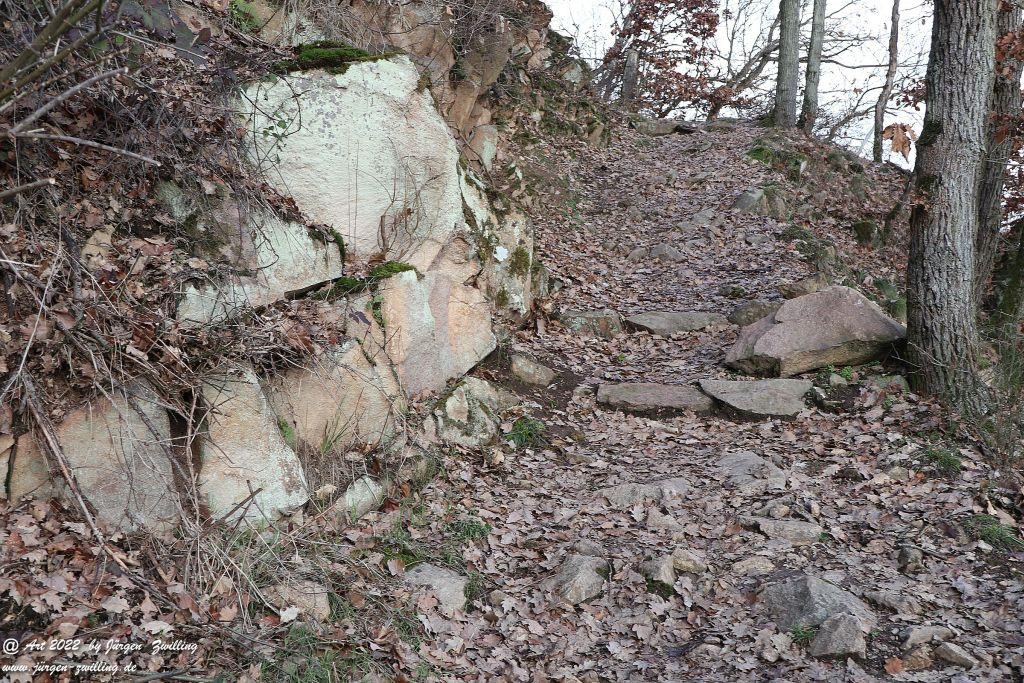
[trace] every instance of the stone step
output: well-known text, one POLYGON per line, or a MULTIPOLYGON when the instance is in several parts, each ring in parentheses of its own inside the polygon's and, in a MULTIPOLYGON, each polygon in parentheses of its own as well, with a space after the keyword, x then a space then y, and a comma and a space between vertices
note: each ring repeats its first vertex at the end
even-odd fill
POLYGON ((628 316, 625 320, 628 326, 662 336, 667 336, 677 333, 684 333, 703 329, 714 326, 724 326, 729 324, 725 316, 716 313, 698 312, 681 312, 653 311, 628 316))
POLYGON ((705 379, 700 381, 700 387, 707 394, 723 404, 731 411, 750 418, 769 418, 774 417, 792 419, 805 408, 804 397, 812 388, 812 382, 808 380, 778 379, 743 381, 705 379))
POLYGON ((686 385, 669 385, 650 383, 624 383, 622 384, 604 384, 599 387, 597 393, 597 402, 610 407, 636 413, 680 413, 688 411, 703 415, 714 411, 714 402, 694 386, 686 385))

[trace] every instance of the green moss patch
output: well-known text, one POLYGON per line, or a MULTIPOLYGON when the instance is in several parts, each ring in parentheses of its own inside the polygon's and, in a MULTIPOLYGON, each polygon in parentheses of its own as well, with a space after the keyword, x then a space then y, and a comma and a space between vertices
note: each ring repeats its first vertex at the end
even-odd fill
POLYGON ((274 73, 285 73, 321 69, 333 74, 340 74, 345 72, 350 64, 360 62, 374 61, 392 56, 391 53, 375 55, 356 47, 337 41, 317 41, 312 43, 301 44, 295 47, 296 58, 292 59, 279 61, 273 67, 274 73))
POLYGON ((518 246, 512 253, 509 262, 509 272, 514 275, 520 277, 524 276, 529 272, 532 260, 528 251, 522 246, 518 246))
POLYGON ((398 261, 387 261, 371 269, 369 275, 369 280, 378 281, 400 273, 415 270, 414 266, 404 262, 398 261))

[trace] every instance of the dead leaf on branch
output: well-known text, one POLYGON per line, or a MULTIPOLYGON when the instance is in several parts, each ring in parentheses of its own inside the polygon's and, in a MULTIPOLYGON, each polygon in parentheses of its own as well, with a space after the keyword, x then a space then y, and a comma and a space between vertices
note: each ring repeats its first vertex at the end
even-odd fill
POLYGON ((902 154, 908 161, 910 152, 912 148, 912 143, 917 140, 917 134, 909 124, 901 123, 892 123, 883 130, 882 135, 883 140, 890 140, 892 151, 902 154))

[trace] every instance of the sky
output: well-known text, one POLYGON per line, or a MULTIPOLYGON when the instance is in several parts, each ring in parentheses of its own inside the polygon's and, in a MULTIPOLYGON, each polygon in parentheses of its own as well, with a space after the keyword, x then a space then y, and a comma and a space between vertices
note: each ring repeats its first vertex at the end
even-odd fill
MULTIPOLYGON (((827 11, 836 14, 829 21, 829 26, 840 31, 865 37, 865 41, 836 58, 836 63, 823 64, 820 90, 822 106, 838 112, 847 110, 860 99, 860 108, 872 105, 877 96, 877 91, 870 91, 882 84, 887 54, 892 0, 828 0, 827 11)), ((583 57, 598 58, 612 41, 611 29, 615 15, 611 8, 618 5, 618 0, 546 0, 554 13, 553 26, 562 33, 575 36, 583 57)), ((930 33, 930 14, 933 7, 922 0, 901 0, 900 37, 900 68, 897 78, 914 78, 923 76, 930 33)), ((862 154, 870 155, 871 118, 867 117, 851 126, 846 139, 837 140, 862 154)), ((896 122, 907 123, 919 131, 924 111, 892 107, 886 118, 886 124, 896 122)), ((763 0, 771 13, 766 20, 773 18, 777 0, 763 0)), ((891 157, 886 146, 887 157, 907 167, 910 163, 898 155, 891 157)), ((721 26, 718 39, 723 41, 725 27, 721 26)), ((722 4, 730 3, 734 6, 738 0, 722 0, 722 4)))

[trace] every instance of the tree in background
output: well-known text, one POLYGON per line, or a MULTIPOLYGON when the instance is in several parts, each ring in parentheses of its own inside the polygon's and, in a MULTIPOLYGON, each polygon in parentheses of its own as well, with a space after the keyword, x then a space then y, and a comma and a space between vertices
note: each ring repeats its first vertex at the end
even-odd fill
POLYGON ((708 41, 714 37, 719 21, 718 0, 631 0, 623 7, 621 23, 614 30, 615 40, 594 73, 595 90, 606 100, 627 100, 632 108, 660 117, 667 116, 684 103, 699 97, 708 90, 707 63, 712 53, 708 41), (626 67, 634 53, 636 61, 636 70, 626 67))
POLYGON ((797 122, 797 94, 799 82, 799 45, 800 29, 798 0, 780 0, 779 20, 780 24, 780 37, 778 55, 778 68, 773 119, 775 125, 782 128, 793 128, 797 122))
POLYGON ((997 65, 994 85, 990 98, 987 143, 979 194, 978 227, 976 242, 976 269, 974 281, 974 294, 976 303, 980 303, 989 284, 997 255, 1004 215, 1004 193, 1007 164, 1020 137, 1014 134, 1021 116, 1022 101, 1020 84, 1024 65, 1024 32, 1021 27, 1024 13, 1018 4, 1003 1, 997 19, 997 65))
POLYGON ((997 0, 936 0, 927 77, 926 113, 915 169, 915 204, 911 212, 909 261, 907 279, 908 319, 908 352, 915 388, 941 397, 968 413, 984 412, 977 372, 977 334, 973 282, 975 267, 975 229, 979 205, 977 191, 981 177, 987 113, 995 65, 996 20, 997 0))
POLYGON ((808 134, 812 133, 818 114, 818 94, 821 72, 821 62, 825 28, 826 0, 814 0, 811 24, 810 41, 808 51, 803 102, 799 122, 799 126, 808 134))
POLYGON ((873 145, 873 161, 878 162, 883 161, 883 133, 885 129, 884 121, 886 109, 892 96, 898 64, 900 8, 900 0, 893 0, 888 48, 888 59, 883 86, 874 108, 873 145))

